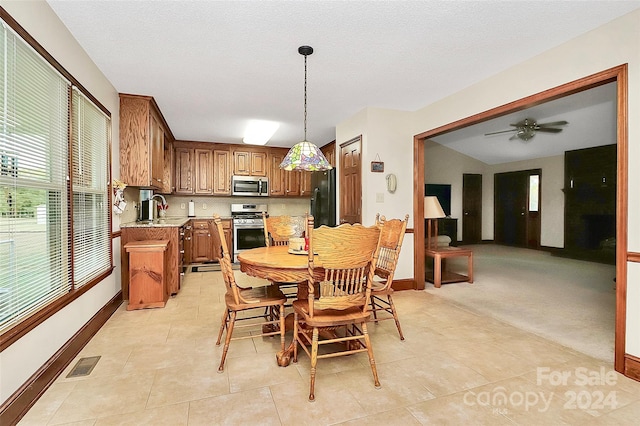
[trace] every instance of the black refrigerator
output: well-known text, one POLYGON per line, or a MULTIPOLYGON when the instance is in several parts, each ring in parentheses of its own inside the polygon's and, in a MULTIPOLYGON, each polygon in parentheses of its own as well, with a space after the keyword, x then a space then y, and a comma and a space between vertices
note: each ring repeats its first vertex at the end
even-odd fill
POLYGON ((314 219, 314 227, 318 227, 321 225, 336 226, 336 168, 326 171, 312 172, 311 181, 311 201, 310 212, 314 219))

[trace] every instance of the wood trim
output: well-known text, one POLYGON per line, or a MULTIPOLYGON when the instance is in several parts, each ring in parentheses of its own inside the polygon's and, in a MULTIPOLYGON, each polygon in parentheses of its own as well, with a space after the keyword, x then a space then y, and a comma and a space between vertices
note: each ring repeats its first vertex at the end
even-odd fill
POLYGON ((625 364, 624 375, 635 380, 640 381, 640 358, 627 354, 625 356, 625 364))
POLYGON ((118 238, 120 238, 122 234, 122 231, 120 230, 116 231, 111 233, 111 238, 112 240, 118 238))
POLYGON ((640 262, 640 253, 638 252, 629 252, 627 256, 627 261, 636 263, 639 262, 640 262))
POLYGON ((406 278, 408 279, 393 280, 392 285, 392 289, 396 291, 410 290, 414 290, 416 288, 416 284, 415 279, 406 278))
POLYGON ((414 199, 413 197, 414 225, 413 229, 414 235, 414 278, 416 285, 415 290, 423 290, 425 287, 425 249, 424 251, 425 241, 424 208, 425 184, 425 162, 424 153, 425 137, 414 136, 413 150, 414 174, 413 189, 414 199))
MULTIPOLYGON (((628 64, 623 64, 494 108, 418 134, 414 136, 414 218, 423 218, 423 206, 421 201, 424 196, 424 140, 511 113, 522 110, 550 101, 612 82, 617 82, 617 195, 616 218, 616 314, 615 337, 615 370, 623 374, 625 361, 627 268, 628 196, 628 64)), ((415 239, 414 252, 415 276, 422 277, 424 272, 424 230, 419 220, 414 220, 415 231, 418 235, 415 239)), ((417 280, 419 288, 423 278, 417 280)))
POLYGON ((107 321, 118 308, 122 302, 122 294, 119 292, 106 304, 70 339, 13 394, 0 407, 0 425, 14 425, 20 420, 71 362, 81 350, 107 321))

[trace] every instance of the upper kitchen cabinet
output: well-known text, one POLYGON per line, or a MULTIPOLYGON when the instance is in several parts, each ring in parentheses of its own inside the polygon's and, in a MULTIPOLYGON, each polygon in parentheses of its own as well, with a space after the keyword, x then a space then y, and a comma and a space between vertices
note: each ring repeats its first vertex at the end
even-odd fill
POLYGON ((323 154, 330 164, 334 167, 336 167, 335 154, 335 140, 320 148, 323 154))
POLYGON ((192 177, 194 164, 194 149, 178 146, 176 146, 174 151, 175 167, 175 188, 174 190, 175 194, 193 194, 193 181, 192 177))
POLYGON ((213 166, 212 149, 195 149, 194 153, 195 155, 195 166, 194 173, 196 178, 195 181, 194 193, 198 195, 211 195, 213 192, 213 166))
POLYGON ((231 195, 231 155, 229 149, 213 149, 213 195, 231 195))
POLYGON ((233 149, 233 174, 236 175, 266 177, 268 165, 267 156, 267 151, 265 150, 250 149, 243 147, 241 148, 233 149))
POLYGON ((120 179, 130 186, 153 188, 163 192, 171 188, 171 177, 168 182, 164 182, 166 175, 171 175, 171 169, 165 174, 165 144, 170 144, 174 138, 153 97, 136 95, 120 94, 120 179))
POLYGON ((272 148, 269 154, 269 196, 285 196, 285 171, 279 167, 284 158, 288 150, 284 149, 272 148))

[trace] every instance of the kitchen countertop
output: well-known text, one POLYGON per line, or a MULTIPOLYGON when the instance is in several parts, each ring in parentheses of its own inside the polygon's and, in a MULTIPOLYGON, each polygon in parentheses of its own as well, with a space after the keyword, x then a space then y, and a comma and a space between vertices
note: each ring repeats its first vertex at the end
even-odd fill
MULTIPOLYGON (((139 222, 137 221, 120 224, 120 228, 147 227, 180 227, 184 225, 193 219, 198 220, 208 220, 213 218, 208 216, 206 217, 166 217, 161 219, 159 218, 152 221, 147 221, 139 222)), ((221 217, 221 219, 231 219, 231 217, 221 217)))

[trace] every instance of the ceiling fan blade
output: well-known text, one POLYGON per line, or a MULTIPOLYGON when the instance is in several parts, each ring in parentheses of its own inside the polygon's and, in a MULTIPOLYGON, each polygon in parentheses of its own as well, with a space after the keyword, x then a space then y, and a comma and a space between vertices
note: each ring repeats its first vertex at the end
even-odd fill
POLYGON ((494 132, 487 133, 483 134, 486 136, 489 135, 500 134, 509 132, 513 132, 517 130, 518 129, 509 129, 511 130, 506 130, 494 132))
POLYGON ((513 140, 518 139, 518 133, 515 133, 514 135, 509 138, 509 140, 513 140))
POLYGON ((551 128, 538 128, 540 129, 536 129, 536 131, 540 132, 557 133, 561 132, 562 130, 563 129, 551 128))
POLYGON ((564 125, 568 124, 568 122, 563 120, 564 121, 560 121, 545 123, 537 124, 537 126, 541 128, 553 126, 557 126, 564 125))

